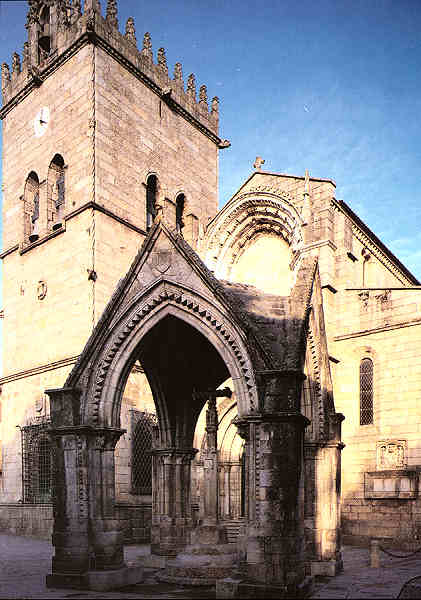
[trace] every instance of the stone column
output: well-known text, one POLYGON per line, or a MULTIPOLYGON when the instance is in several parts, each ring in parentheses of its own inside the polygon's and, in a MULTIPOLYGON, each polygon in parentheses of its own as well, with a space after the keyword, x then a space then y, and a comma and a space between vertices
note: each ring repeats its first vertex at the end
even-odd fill
POLYGON ((320 575, 335 576, 342 568, 340 530, 340 493, 341 471, 341 452, 344 446, 341 440, 341 424, 344 418, 343 414, 335 413, 329 416, 330 438, 328 442, 318 444, 315 454, 315 558, 311 564, 311 571, 313 575, 320 575))
POLYGON ((248 487, 248 520, 245 543, 245 558, 249 577, 260 583, 282 586, 286 593, 293 593, 304 576, 304 566, 301 548, 301 527, 299 486, 303 457, 304 428, 310 423, 299 411, 303 374, 295 371, 271 371, 260 373, 259 381, 260 411, 237 419, 241 435, 246 438, 247 461, 249 474, 248 487))
POLYGON ((123 532, 115 513, 115 475, 114 452, 116 443, 124 431, 120 429, 107 429, 92 430, 88 438, 89 459, 89 487, 90 521, 90 538, 93 554, 92 561, 94 570, 117 570, 124 567, 123 539, 123 532))
POLYGON ((115 492, 114 485, 114 446, 124 430, 112 428, 97 428, 80 423, 80 392, 72 388, 64 388, 57 390, 47 390, 51 400, 51 412, 52 426, 50 433, 54 453, 53 460, 53 498, 54 520, 53 544, 56 550, 52 562, 52 574, 47 576, 47 586, 103 590, 120 587, 139 580, 139 573, 132 573, 124 566, 123 551, 123 536, 114 513, 115 492))
POLYGON ((206 448, 203 453, 204 473, 204 504, 203 525, 217 525, 219 519, 218 510, 219 492, 218 469, 218 451, 217 444, 218 416, 216 406, 216 396, 210 396, 208 402, 208 407, 206 413, 206 448))
POLYGON ((55 551, 52 561, 52 574, 47 576, 47 587, 75 587, 82 586, 84 577, 90 567, 88 484, 88 450, 87 438, 83 429, 70 427, 62 430, 51 430, 50 435, 52 440, 53 458, 53 501, 54 523, 52 541, 55 551))
POLYGON ((190 543, 191 532, 193 527, 193 522, 191 506, 191 462, 198 450, 191 448, 160 448, 155 447, 152 452, 153 462, 153 471, 152 484, 153 488, 152 503, 151 553, 163 556, 175 556, 190 543))

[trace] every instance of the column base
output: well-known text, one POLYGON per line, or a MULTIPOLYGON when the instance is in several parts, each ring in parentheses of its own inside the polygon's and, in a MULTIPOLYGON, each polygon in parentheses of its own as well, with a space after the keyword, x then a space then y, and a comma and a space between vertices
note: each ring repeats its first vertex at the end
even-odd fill
POLYGON ((227 544, 228 542, 227 533, 226 529, 223 525, 217 524, 202 524, 197 527, 191 532, 191 545, 213 545, 217 546, 221 544, 227 544))
POLYGON ((234 575, 239 575, 239 571, 237 565, 237 555, 234 544, 221 544, 217 546, 205 545, 190 546, 178 555, 176 559, 168 560, 164 568, 157 576, 159 581, 177 585, 200 586, 211 586, 215 585, 217 581, 234 575))
POLYGON ((326 561, 311 561, 310 565, 311 567, 311 576, 326 576, 333 577, 337 575, 342 569, 342 560, 328 560, 326 561))
POLYGON ((84 590, 103 591, 107 591, 143 582, 143 567, 125 567, 116 570, 102 571, 89 571, 83 574, 76 574, 54 573, 46 576, 46 584, 47 588, 79 589, 84 590))
POLYGON ((314 589, 314 577, 306 577, 298 586, 282 586, 266 584, 252 583, 243 583, 241 579, 228 578, 216 581, 216 599, 225 599, 229 598, 236 599, 270 599, 283 600, 308 598, 314 589))

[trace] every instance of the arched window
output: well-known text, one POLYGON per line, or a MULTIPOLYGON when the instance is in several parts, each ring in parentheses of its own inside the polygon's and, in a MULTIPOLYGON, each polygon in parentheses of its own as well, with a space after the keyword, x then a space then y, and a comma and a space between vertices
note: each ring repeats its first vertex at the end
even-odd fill
POLYGON ((152 458, 150 453, 152 449, 152 428, 156 423, 156 419, 155 415, 143 412, 136 411, 132 411, 132 439, 131 480, 132 484, 131 488, 132 494, 152 494, 152 458))
POLYGON ((373 424, 373 361, 369 358, 363 358, 360 363, 360 425, 373 424))
POLYGON ((39 238, 39 223, 40 211, 39 188, 39 179, 36 173, 32 171, 28 176, 26 180, 24 194, 24 237, 25 241, 34 242, 39 238))
POLYGON ((182 229, 184 226, 183 215, 185 203, 185 198, 184 194, 179 194, 176 199, 176 231, 181 234, 182 229))
POLYGON ((50 10, 48 6, 45 6, 42 11, 39 20, 40 25, 40 29, 38 41, 39 59, 40 63, 47 58, 51 51, 50 21, 50 10))
POLYGON ((157 211, 156 200, 157 202, 158 180, 156 175, 150 175, 147 180, 146 201, 146 228, 148 232, 150 230, 156 217, 157 211))
POLYGON ((65 176, 64 161, 62 155, 56 154, 50 164, 48 175, 48 188, 47 219, 50 229, 56 230, 62 227, 64 217, 65 201, 65 176))

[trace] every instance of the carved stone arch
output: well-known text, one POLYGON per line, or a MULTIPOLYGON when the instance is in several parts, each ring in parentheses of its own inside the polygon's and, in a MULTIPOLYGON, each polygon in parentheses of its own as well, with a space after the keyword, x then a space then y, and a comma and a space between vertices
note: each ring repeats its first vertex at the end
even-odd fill
POLYGON ((248 239, 254 230, 264 230, 272 235, 279 236, 286 240, 293 254, 303 243, 301 228, 303 221, 299 213, 292 203, 288 194, 277 194, 272 191, 264 191, 256 188, 235 198, 229 207, 225 208, 211 224, 206 233, 204 248, 207 263, 212 269, 216 268, 220 277, 227 279, 238 254, 237 248, 248 239))
POLYGON ((306 430, 306 439, 313 441, 325 438, 325 429, 326 421, 322 390, 320 360, 320 347, 314 335, 312 328, 310 324, 307 335, 307 342, 305 362, 305 371, 306 379, 303 386, 302 405, 302 413, 310 420, 310 424, 306 430))
POLYGON ((225 258, 226 266, 226 277, 230 279, 234 265, 238 262, 244 253, 261 237, 268 237, 283 238, 288 244, 289 240, 284 231, 280 228, 273 228, 272 224, 268 223, 260 223, 256 226, 252 225, 249 226, 249 231, 236 240, 229 250, 230 256, 225 258))
MULTIPOLYGON (((91 372, 86 393, 82 399, 82 421, 97 426, 119 426, 119 405, 125 382, 137 350, 145 334, 164 317, 169 314, 185 321, 203 334, 219 353, 232 377, 241 413, 246 414, 256 410, 257 402, 257 395, 252 362, 242 335, 238 332, 230 320, 214 305, 204 299, 177 287, 163 283, 133 305, 129 314, 120 320, 110 332, 109 338, 91 368, 91 372)), ((69 380, 65 386, 77 386, 77 383, 69 380)))

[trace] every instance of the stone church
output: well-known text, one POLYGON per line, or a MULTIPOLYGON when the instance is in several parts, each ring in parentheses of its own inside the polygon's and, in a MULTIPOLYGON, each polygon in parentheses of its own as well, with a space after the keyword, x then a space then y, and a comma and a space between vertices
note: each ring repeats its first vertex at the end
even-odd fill
POLYGON ((419 402, 421 362, 417 345, 421 337, 421 288, 419 282, 343 201, 335 198, 335 182, 305 174, 295 176, 264 171, 262 158, 256 157, 250 177, 218 212, 218 152, 231 144, 218 134, 218 97, 208 100, 206 85, 196 89, 195 75, 184 78, 180 62, 170 75, 163 47, 154 56, 148 32, 139 50, 132 18, 120 34, 116 0, 108 0, 103 18, 99 0, 29 0, 24 51, 2 65, 3 175, 3 259, 4 371, 0 383, 0 531, 52 538, 55 551, 48 585, 104 589, 127 580, 122 544, 151 542, 151 558, 167 568, 168 581, 183 577, 175 558, 190 551, 214 556, 213 580, 229 576, 235 564, 256 587, 274 585, 288 594, 299 593, 307 577, 336 574, 341 567, 340 542, 366 544, 372 537, 410 547, 421 537, 421 504, 418 493, 421 458, 419 402))

